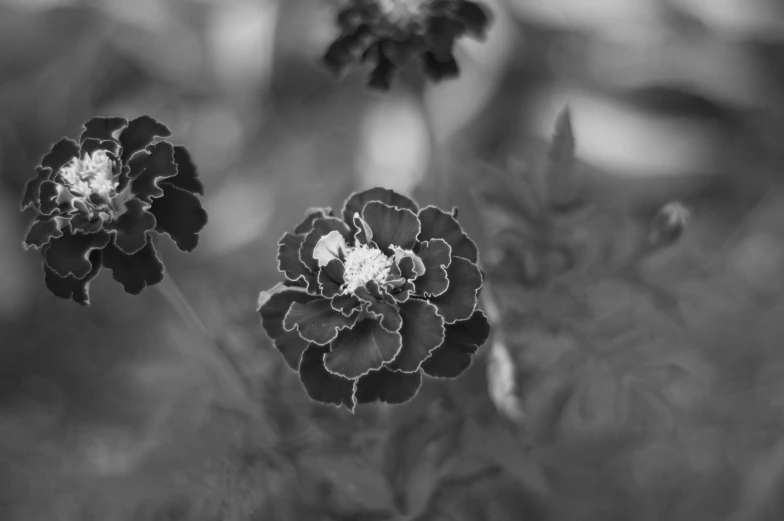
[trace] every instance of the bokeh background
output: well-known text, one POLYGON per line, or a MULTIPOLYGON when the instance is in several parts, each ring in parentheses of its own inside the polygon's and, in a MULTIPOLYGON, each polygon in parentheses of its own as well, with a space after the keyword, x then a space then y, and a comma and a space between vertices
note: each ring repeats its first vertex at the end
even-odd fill
POLYGON ((3 521, 370 520, 772 520, 784 517, 784 354, 781 349, 784 236, 781 182, 784 152, 784 2, 772 0, 488 0, 495 19, 486 42, 463 41, 458 48, 461 78, 434 86, 410 71, 385 95, 366 91, 363 69, 338 82, 323 71, 318 60, 335 34, 333 3, 309 0, 0 0, 0 517, 3 521), (622 248, 627 231, 668 200, 684 201, 694 218, 679 244, 647 268, 648 282, 634 286, 606 278, 570 281, 590 305, 592 321, 572 309, 576 297, 537 286, 510 267, 499 307, 528 309, 497 324, 507 348, 498 352, 498 338, 483 348, 472 370, 455 382, 430 384, 409 404, 400 407, 368 406, 354 414, 312 403, 264 336, 255 310, 258 293, 276 283, 276 242, 311 206, 340 206, 350 191, 382 184, 430 203, 461 206, 461 221, 485 253, 505 248, 493 240, 493 221, 469 193, 496 169, 518 172, 541 159, 557 113, 570 105, 578 154, 593 192, 602 194, 603 211, 573 225, 598 244, 622 248), (169 297, 152 287, 138 297, 127 296, 104 272, 91 286, 93 307, 82 308, 46 292, 39 255, 20 246, 31 216, 18 210, 24 184, 50 146, 94 115, 133 117, 150 114, 172 127, 174 141, 190 148, 205 186, 209 222, 192 256, 164 247, 169 297), (206 335, 182 314, 177 288, 210 333, 206 335), (238 392, 250 396, 256 411, 251 418, 236 411, 238 392), (663 307, 682 316, 675 324, 663 307))

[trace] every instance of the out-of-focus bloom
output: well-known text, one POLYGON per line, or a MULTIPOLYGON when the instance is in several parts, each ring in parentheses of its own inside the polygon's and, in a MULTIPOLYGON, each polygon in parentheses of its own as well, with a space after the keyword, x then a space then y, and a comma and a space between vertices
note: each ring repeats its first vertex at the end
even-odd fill
POLYGON ((198 245, 198 235, 207 222, 207 215, 197 194, 203 194, 203 189, 187 148, 159 139, 171 136, 169 128, 146 115, 128 122, 125 118, 94 118, 87 122, 78 142, 65 138, 56 143, 37 168, 37 177, 27 183, 21 210, 33 207, 37 215, 24 240, 25 249, 36 248, 43 254, 46 285, 54 295, 89 306, 89 284, 98 274, 102 266, 112 270, 114 279, 122 284, 127 293, 138 294, 146 287, 162 282, 164 269, 153 244, 153 232, 168 234, 182 251, 191 252, 198 245))
POLYGON ((380 401, 392 404, 406 403, 416 395, 424 374, 436 378, 455 378, 468 368, 474 354, 489 336, 489 324, 483 312, 477 309, 477 299, 484 279, 477 265, 477 247, 466 235, 453 215, 432 206, 420 209, 411 199, 384 188, 375 188, 350 196, 338 218, 329 207, 312 209, 292 233, 285 233, 279 243, 278 263, 287 280, 260 294, 259 307, 263 327, 292 370, 298 371, 307 393, 316 401, 354 409, 356 404, 380 401))
POLYGON ((335 74, 339 74, 356 62, 369 62, 374 65, 368 83, 371 88, 388 89, 395 71, 405 66, 417 57, 421 59, 426 76, 435 82, 459 75, 459 68, 453 53, 454 41, 466 34, 478 39, 484 39, 490 20, 489 10, 480 3, 467 0, 352 0, 339 13, 337 19, 341 34, 329 47, 323 60, 335 74))

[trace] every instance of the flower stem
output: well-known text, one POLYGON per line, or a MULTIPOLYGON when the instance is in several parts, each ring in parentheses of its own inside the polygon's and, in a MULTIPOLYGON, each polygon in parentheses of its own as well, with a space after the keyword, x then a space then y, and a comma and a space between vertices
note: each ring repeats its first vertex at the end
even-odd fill
POLYGON ((190 329, 196 332, 207 341, 193 344, 195 348, 191 352, 213 368, 218 384, 223 392, 243 411, 252 415, 256 409, 250 395, 250 387, 240 368, 214 335, 209 330, 185 297, 171 275, 167 273, 161 283, 155 286, 161 293, 190 329))

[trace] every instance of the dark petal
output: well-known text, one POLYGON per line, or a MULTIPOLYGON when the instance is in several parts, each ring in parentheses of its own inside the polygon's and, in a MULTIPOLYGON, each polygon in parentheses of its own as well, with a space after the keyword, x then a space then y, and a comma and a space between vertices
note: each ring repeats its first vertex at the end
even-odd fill
POLYGON ((373 239, 373 234, 367 222, 359 215, 355 215, 352 220, 353 226, 357 230, 354 235, 355 244, 369 245, 373 239))
POLYGON ((129 123, 125 118, 117 117, 111 117, 107 118, 101 117, 95 117, 84 124, 84 130, 80 137, 80 142, 84 143, 88 139, 96 139, 100 141, 115 140, 114 133, 124 128, 129 123))
POLYGON ((388 247, 392 245, 409 250, 415 245, 420 231, 420 224, 415 213, 407 209, 399 209, 377 201, 371 201, 365 205, 362 216, 371 228, 373 235, 373 239, 380 249, 389 255, 394 252, 388 247))
POLYGON ((316 219, 327 217, 333 217, 334 213, 330 207, 315 207, 307 210, 304 220, 295 228, 294 233, 297 234, 308 234, 313 228, 313 224, 316 219))
POLYGON ((308 347, 308 342, 301 338, 297 331, 286 331, 283 325, 284 318, 293 302, 303 303, 312 301, 316 296, 308 294, 304 289, 288 287, 283 284, 279 284, 269 290, 260 293, 258 310, 262 318, 262 326, 276 348, 280 351, 289 367, 295 371, 299 369, 303 351, 308 347))
POLYGON ((86 277, 92 269, 92 265, 88 259, 91 251, 104 248, 110 242, 110 235, 102 230, 94 234, 74 233, 67 229, 63 229, 63 235, 50 241, 45 253, 45 260, 48 267, 61 277, 72 275, 79 279, 86 277))
POLYGON ((379 51, 377 57, 375 67, 372 69, 367 82, 367 86, 371 89, 386 91, 390 89, 392 80, 397 69, 397 67, 384 53, 379 51))
POLYGON ((419 211, 419 219, 421 223, 421 231, 419 235, 419 240, 424 241, 435 239, 443 239, 451 247, 453 256, 457 256, 465 258, 474 263, 478 262, 478 250, 475 244, 469 239, 453 216, 445 212, 436 207, 430 206, 419 211))
POLYGON ((82 157, 86 154, 92 155, 95 151, 102 150, 107 151, 116 156, 120 153, 120 146, 118 142, 114 140, 101 140, 92 138, 88 138, 82 142, 80 152, 80 157, 82 157))
MULTIPOLYGON (((69 221, 71 230, 75 232, 79 232, 89 234, 95 233, 103 228, 105 221, 99 217, 92 218, 83 213, 78 213, 72 216, 69 221)), ((80 199, 78 202, 83 203, 80 199)))
POLYGON ((342 285, 344 281, 344 274, 345 268, 343 263, 338 259, 331 259, 327 265, 322 267, 319 272, 318 279, 321 294, 325 297, 331 299, 340 294, 342 285))
POLYGON ((401 336, 397 333, 389 332, 381 326, 378 320, 368 318, 357 323, 353 328, 342 330, 330 345, 331 350, 324 358, 326 368, 331 372, 347 378, 355 379, 371 370, 378 369, 386 362, 393 360, 401 349, 401 336))
POLYGON ((366 310, 379 317, 381 326, 388 331, 392 332, 396 332, 400 330, 403 323, 395 301, 393 298, 380 290, 378 285, 375 281, 371 280, 363 287, 356 288, 355 295, 362 300, 368 303, 366 310))
POLYGON ((66 192, 70 193, 68 190, 54 181, 47 180, 42 182, 39 188, 39 203, 37 206, 43 215, 50 215, 61 206, 58 202, 61 198, 61 193, 66 192))
POLYGON ((398 303, 404 302, 408 300, 411 294, 414 290, 414 285, 411 281, 406 281, 403 285, 398 288, 393 292, 389 293, 398 303))
POLYGON ((427 375, 437 378, 455 378, 469 367, 473 356, 481 345, 486 341, 490 333, 490 325, 482 310, 476 310, 468 320, 461 321, 446 326, 445 337, 443 344, 434 350, 430 357, 422 364, 422 369, 427 375))
POLYGON ((148 232, 154 229, 156 225, 156 219, 153 214, 146 210, 146 204, 137 199, 132 199, 126 203, 127 211, 121 215, 114 221, 105 223, 104 228, 110 232, 115 231, 114 245, 127 255, 132 255, 140 251, 147 243, 148 232))
POLYGON ((454 56, 449 56, 443 61, 438 60, 433 52, 427 52, 423 54, 423 69, 426 76, 432 81, 437 83, 445 79, 455 78, 459 76, 460 71, 459 66, 454 56))
POLYGON ((312 343, 325 345, 334 340, 338 335, 340 330, 351 327, 356 323, 359 313, 354 313, 349 317, 331 307, 331 301, 327 299, 318 299, 305 303, 294 302, 285 317, 283 324, 285 330, 290 331, 296 329, 302 338, 312 343))
POLYGON ((148 116, 144 115, 131 121, 125 129, 119 136, 119 140, 122 146, 122 154, 121 159, 123 163, 127 163, 132 156, 137 152, 146 148, 154 141, 156 137, 168 138, 171 134, 170 129, 165 125, 148 116))
POLYGON ((344 315, 349 316, 359 309, 362 303, 358 298, 353 295, 337 295, 331 299, 332 308, 339 311, 344 315))
POLYGON ((358 379, 355 394, 357 403, 370 403, 379 401, 394 405, 402 404, 408 402, 416 395, 422 384, 422 376, 420 372, 406 373, 391 370, 385 367, 371 372, 358 379))
POLYGON ((53 174, 51 170, 43 167, 37 167, 36 169, 37 177, 27 182, 22 202, 21 208, 22 212, 32 205, 37 208, 40 208, 40 190, 43 183, 51 178, 53 174))
POLYGON ((347 242, 350 238, 350 228, 341 220, 334 217, 323 217, 313 220, 313 229, 307 234, 299 253, 300 259, 304 264, 314 272, 317 272, 319 268, 317 260, 313 258, 313 253, 315 246, 322 237, 333 231, 339 231, 347 242))
POLYGON ((112 270, 114 280, 122 284, 126 292, 132 295, 138 295, 147 287, 160 283, 164 277, 164 265, 157 257, 157 253, 149 237, 146 245, 133 255, 126 254, 113 244, 108 245, 104 251, 103 263, 105 267, 112 270))
POLYGON ((397 266, 400 272, 401 276, 406 280, 411 280, 417 278, 418 276, 415 270, 415 265, 414 260, 410 257, 404 257, 397 262, 397 266))
POLYGON ((73 160, 79 157, 79 144, 72 140, 65 138, 54 145, 49 153, 41 160, 41 167, 51 169, 51 178, 57 175, 62 168, 73 160))
POLYGON ((334 76, 339 76, 344 73, 348 65, 352 62, 357 44, 357 38, 352 35, 346 35, 338 38, 330 44, 322 59, 325 65, 334 76))
POLYGON ((443 316, 446 322, 450 323, 469 318, 476 307, 478 293, 482 286, 482 276, 476 265, 461 257, 453 257, 448 270, 449 287, 443 294, 429 300, 438 307, 439 314, 443 316))
POLYGON ((171 185, 163 183, 163 196, 153 200, 149 212, 154 215, 157 222, 155 229, 159 232, 168 234, 174 241, 180 250, 186 252, 191 252, 198 246, 199 234, 208 221, 207 213, 198 197, 191 193, 171 185))
POLYGON ((416 279, 414 283, 417 293, 421 295, 434 296, 438 296, 443 294, 447 290, 449 283, 447 276, 447 269, 451 263, 451 247, 442 239, 433 239, 422 243, 417 254, 423 262, 425 266, 425 273, 416 279))
POLYGON ((345 406, 348 410, 353 411, 355 405, 354 394, 354 381, 342 377, 329 372, 324 365, 324 356, 327 351, 326 347, 311 344, 303 353, 299 367, 299 373, 302 384, 310 398, 316 401, 337 406, 345 406))
POLYGON ((56 296, 65 299, 72 300, 81 305, 86 306, 90 306, 89 288, 89 284, 98 274, 101 268, 102 250, 96 249, 91 252, 89 256, 89 261, 91 264, 91 269, 86 276, 80 279, 70 275, 63 278, 53 270, 44 264, 45 278, 45 283, 48 289, 56 296))
POLYGON ((33 223, 28 231, 23 245, 26 250, 32 247, 38 249, 49 243, 50 239, 61 237, 63 234, 61 230, 64 218, 60 217, 55 217, 39 216, 33 223))
POLYGON ((294 281, 302 279, 308 280, 314 277, 313 272, 299 259, 299 251, 305 238, 303 235, 296 235, 286 232, 282 237, 278 243, 278 253, 277 257, 278 263, 278 270, 283 273, 290 280, 294 281))
POLYGON ((174 147, 174 159, 177 166, 178 174, 172 178, 168 178, 165 182, 191 193, 203 195, 203 186, 201 182, 198 178, 198 172, 189 152, 184 146, 178 145, 174 147))
POLYGON ((395 360, 387 365, 390 369, 403 371, 408 373, 418 371, 423 361, 429 357, 432 351, 443 343, 445 335, 444 319, 438 314, 435 306, 425 301, 417 299, 410 299, 400 305, 400 311, 403 321, 401 332, 402 340, 402 348, 395 360))
MULTIPOLYGON (((409 198, 386 188, 377 187, 361 192, 352 194, 347 200, 342 211, 343 219, 348 223, 353 223, 353 218, 355 213, 361 216, 366 204, 371 201, 378 201, 394 207, 408 209, 415 213, 419 211, 418 206, 409 198)), ((360 231, 357 227, 354 232, 360 231)))
POLYGON ((128 163, 132 191, 137 198, 149 203, 154 198, 158 198, 164 195, 164 186, 159 186, 158 182, 177 175, 177 166, 174 160, 174 148, 169 142, 158 142, 135 155, 128 163))
POLYGON ((476 38, 484 39, 486 35, 486 30, 490 22, 490 16, 487 10, 480 4, 469 1, 463 1, 458 4, 457 9, 455 14, 457 19, 464 25, 468 34, 476 38))

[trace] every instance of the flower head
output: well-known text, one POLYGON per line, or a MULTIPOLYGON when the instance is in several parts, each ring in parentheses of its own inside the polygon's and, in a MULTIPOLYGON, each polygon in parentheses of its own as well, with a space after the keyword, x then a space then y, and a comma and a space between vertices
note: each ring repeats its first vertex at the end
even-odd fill
POLYGON ((425 375, 437 378, 456 378, 470 365, 473 355, 490 334, 486 317, 477 307, 477 298, 483 282, 476 246, 466 235, 453 215, 432 206, 420 209, 411 199, 381 187, 351 195, 338 218, 330 208, 311 209, 294 231, 285 233, 279 242, 278 263, 287 280, 260 294, 259 303, 262 325, 290 367, 299 373, 304 387, 312 399, 353 409, 356 404, 377 401, 402 404, 415 396, 425 375))
POLYGON ((187 149, 159 139, 170 136, 171 132, 166 126, 145 115, 129 122, 123 118, 94 118, 86 123, 78 143, 67 138, 56 143, 37 168, 37 176, 27 183, 21 210, 32 207, 37 215, 24 240, 25 247, 39 249, 43 254, 46 285, 54 295, 89 306, 89 284, 103 267, 109 268, 128 293, 135 294, 163 279, 163 265, 159 260, 152 241, 154 232, 169 235, 181 250, 190 252, 197 246, 199 233, 206 223, 207 216, 197 195, 204 193, 187 149))
POLYGON ((457 76, 460 70, 453 54, 454 41, 466 34, 483 40, 490 19, 487 9, 480 4, 469 0, 351 0, 345 8, 339 12, 338 18, 341 34, 331 45, 324 56, 325 63, 336 74, 343 73, 352 63, 370 61, 374 66, 368 83, 371 88, 388 89, 394 73, 418 57, 422 62, 425 74, 434 81, 457 76))

